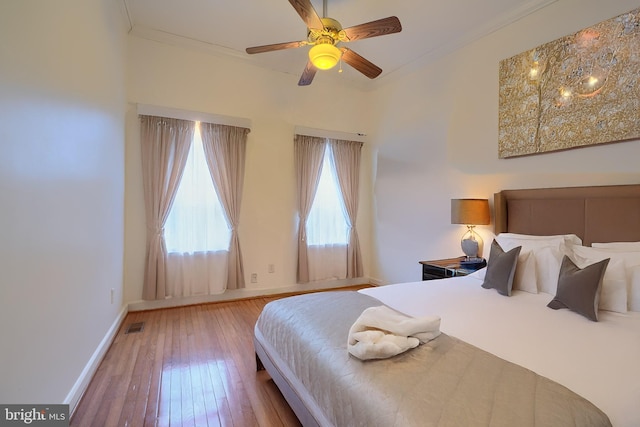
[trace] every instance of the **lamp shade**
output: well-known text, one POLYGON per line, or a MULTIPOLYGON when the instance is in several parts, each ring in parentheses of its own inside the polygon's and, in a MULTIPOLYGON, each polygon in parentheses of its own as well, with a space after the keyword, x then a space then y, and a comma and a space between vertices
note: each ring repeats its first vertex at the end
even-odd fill
POLYGON ((490 213, 488 199, 451 199, 451 224, 478 225, 486 225, 490 224, 490 213))
POLYGON ((337 64, 341 57, 342 52, 332 44, 328 43, 314 45, 309 51, 309 56, 310 60, 315 67, 322 70, 326 70, 332 68, 337 64))

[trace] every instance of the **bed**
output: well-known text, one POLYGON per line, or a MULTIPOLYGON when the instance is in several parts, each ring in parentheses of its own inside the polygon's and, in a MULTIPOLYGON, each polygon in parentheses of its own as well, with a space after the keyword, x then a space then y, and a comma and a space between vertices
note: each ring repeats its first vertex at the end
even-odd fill
POLYGON ((514 426, 556 426, 560 425, 632 427, 640 425, 640 252, 640 241, 640 185, 508 190, 494 195, 496 239, 504 253, 517 252, 510 296, 501 295, 497 289, 485 289, 501 255, 490 254, 489 267, 471 275, 440 280, 389 285, 352 292, 326 292, 292 297, 268 303, 256 324, 254 344, 259 367, 265 367, 304 426, 514 426), (440 315, 442 334, 431 341, 388 359, 361 361, 347 353, 348 330, 366 308, 382 305, 409 316, 440 315), (564 254, 573 260, 579 275, 603 264, 598 281, 595 320, 562 298, 565 271, 564 254), (570 309, 552 309, 546 306, 557 298, 570 305, 570 309))

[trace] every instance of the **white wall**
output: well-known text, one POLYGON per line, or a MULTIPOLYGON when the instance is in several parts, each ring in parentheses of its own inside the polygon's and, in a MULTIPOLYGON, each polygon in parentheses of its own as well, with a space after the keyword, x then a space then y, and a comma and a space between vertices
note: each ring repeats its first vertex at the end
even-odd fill
POLYGON ((124 33, 119 9, 112 0, 61 0, 56 2, 0 1, 0 173, 0 335, 3 339, 0 354, 0 403, 63 403, 101 341, 120 313, 122 306, 124 178, 124 33), (110 292, 114 287, 116 300, 111 304, 110 292))
MULTIPOLYGON (((525 157, 499 160, 497 156, 498 126, 498 65, 501 60, 636 8, 639 4, 634 0, 604 2, 597 0, 561 0, 527 17, 376 91, 373 116, 378 126, 372 130, 375 161, 374 172, 374 219, 375 251, 372 262, 372 276, 383 282, 413 281, 421 278, 419 261, 461 255, 459 240, 465 230, 464 226, 450 225, 450 198, 475 197, 493 199, 493 193, 505 188, 533 188, 537 187, 640 183, 640 141, 625 142, 525 157)), ((492 239, 492 226, 479 228, 486 241, 492 239)))
MULTIPOLYGON (((130 107, 127 115, 125 300, 131 302, 141 300, 145 253, 145 224, 138 122, 134 103, 138 103, 250 119, 253 127, 248 137, 246 167, 239 233, 244 260, 246 291, 282 290, 296 285, 296 229, 297 225, 293 155, 293 138, 295 126, 347 132, 367 132, 368 117, 365 113, 368 94, 352 89, 327 85, 319 74, 311 86, 297 87, 298 77, 249 66, 241 60, 218 57, 209 53, 182 48, 130 36, 129 41, 127 90, 130 107), (258 284, 250 283, 250 273, 258 273, 258 284), (275 273, 268 273, 268 264, 275 264, 275 273)), ((357 221, 367 276, 370 244, 370 148, 365 144, 363 156, 360 212, 357 221)))

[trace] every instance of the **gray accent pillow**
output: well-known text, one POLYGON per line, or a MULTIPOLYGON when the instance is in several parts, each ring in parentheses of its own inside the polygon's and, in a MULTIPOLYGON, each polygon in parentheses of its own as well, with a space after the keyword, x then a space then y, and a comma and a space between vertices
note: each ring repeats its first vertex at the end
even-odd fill
POLYGON ((569 308, 568 309, 580 314, 593 321, 598 321, 598 309, 600 292, 605 272, 610 259, 608 258, 581 269, 566 255, 563 258, 558 281, 556 296, 547 306, 553 309, 569 308))
POLYGON ((521 246, 515 247, 507 252, 504 251, 494 238, 491 245, 490 254, 484 281, 482 287, 486 289, 496 289, 501 295, 510 296, 512 290, 514 277, 519 254, 521 250, 521 246))

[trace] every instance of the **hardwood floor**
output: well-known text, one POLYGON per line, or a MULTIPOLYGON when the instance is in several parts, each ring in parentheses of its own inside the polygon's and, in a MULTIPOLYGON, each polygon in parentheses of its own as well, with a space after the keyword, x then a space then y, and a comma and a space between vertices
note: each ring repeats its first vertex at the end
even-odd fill
MULTIPOLYGON (((70 426, 300 426, 299 422, 266 371, 256 371, 255 356, 253 345, 253 327, 265 303, 283 297, 278 296, 129 313, 73 415, 70 426), (124 334, 126 327, 137 322, 145 322, 143 332, 124 334)), ((365 286, 348 288, 357 289, 365 286)))

